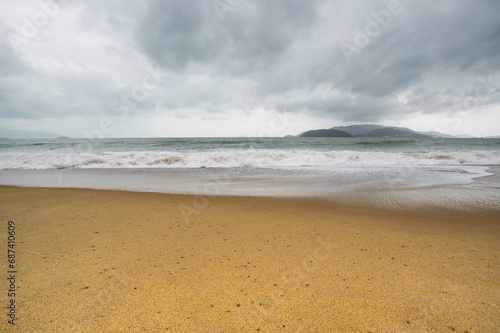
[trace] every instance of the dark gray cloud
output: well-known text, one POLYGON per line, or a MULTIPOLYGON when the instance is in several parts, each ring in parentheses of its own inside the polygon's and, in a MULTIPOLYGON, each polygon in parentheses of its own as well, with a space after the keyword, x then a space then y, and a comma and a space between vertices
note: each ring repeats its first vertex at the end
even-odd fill
POLYGON ((169 70, 181 70, 192 63, 210 66, 207 70, 220 72, 227 75, 239 75, 260 70, 266 70, 277 63, 281 58, 280 56, 300 38, 307 34, 316 23, 321 2, 315 0, 306 2, 298 0, 288 1, 283 0, 270 2, 261 0, 257 1, 241 1, 240 6, 224 13, 222 19, 217 14, 216 1, 207 1, 201 5, 199 1, 191 0, 181 2, 173 0, 167 1, 155 0, 150 3, 149 11, 141 21, 136 32, 137 44, 152 60, 169 70))
POLYGON ((331 119, 332 123, 339 122, 383 122, 419 114, 449 116, 466 112, 500 112, 500 26, 498 1, 434 1, 388 0, 346 2, 287 0, 270 1, 258 0, 163 1, 159 0, 125 3, 116 0, 103 3, 95 1, 73 2, 64 6, 31 36, 21 46, 13 42, 26 31, 26 19, 34 24, 33 13, 43 10, 24 0, 17 5, 0 4, 0 33, 0 117, 6 119, 34 119, 74 117, 116 117, 116 100, 130 117, 169 117, 180 120, 207 119, 223 121, 240 112, 250 116, 256 109, 331 119), (225 114, 219 119, 213 119, 213 113, 225 114))
POLYGON ((466 71, 475 76, 499 70, 500 35, 492 33, 498 30, 499 21, 494 18, 499 9, 499 4, 494 2, 485 2, 480 5, 468 1, 460 3, 448 1, 433 3, 420 1, 406 2, 402 1, 403 12, 391 20, 390 24, 377 36, 371 39, 370 43, 357 54, 353 54, 351 63, 338 71, 339 77, 337 84, 350 92, 379 96, 389 95, 395 92, 425 83, 426 77, 445 74, 461 75, 466 71))
POLYGON ((390 99, 379 99, 368 97, 352 95, 345 95, 343 96, 336 96, 321 98, 313 98, 296 102, 278 104, 278 109, 294 113, 301 112, 305 112, 319 116, 327 115, 345 122, 357 121, 358 122, 375 122, 379 120, 382 115, 388 116, 389 115, 395 116, 402 111, 405 111, 405 106, 399 105, 390 99))

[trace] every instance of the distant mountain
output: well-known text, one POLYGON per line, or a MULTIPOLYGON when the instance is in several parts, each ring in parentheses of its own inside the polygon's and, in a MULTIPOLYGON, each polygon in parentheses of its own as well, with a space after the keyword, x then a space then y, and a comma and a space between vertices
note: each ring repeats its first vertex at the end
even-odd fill
POLYGON ((334 129, 321 129, 317 130, 311 130, 300 134, 299 137, 352 137, 352 135, 346 132, 334 129))
POLYGON ((436 138, 455 138, 455 136, 448 134, 443 133, 435 131, 431 131, 423 132, 419 131, 418 133, 429 136, 429 137, 436 138))
POLYGON ((339 130, 344 131, 354 136, 373 137, 409 137, 415 138, 431 137, 423 133, 419 133, 407 128, 401 127, 389 127, 381 125, 371 124, 361 125, 339 126, 332 128, 339 130))
POLYGON ((0 135, 7 138, 12 139, 54 139, 58 137, 58 135, 49 132, 41 131, 18 130, 6 129, 0 128, 0 135))
POLYGON ((368 124, 364 125, 359 125, 341 126, 333 127, 332 129, 343 131, 348 133, 352 135, 353 136, 362 136, 374 130, 383 128, 386 126, 371 124, 368 124))
POLYGON ((429 136, 419 133, 407 128, 395 127, 383 127, 385 128, 376 129, 371 131, 364 135, 366 137, 390 137, 395 138, 393 137, 402 138, 429 138, 429 136))
MULTIPOLYGON (((452 135, 434 131, 417 132, 405 127, 386 126, 373 124, 364 124, 360 125, 338 126, 328 129, 310 130, 302 133, 296 136, 303 137, 347 137, 351 136, 358 137, 376 137, 399 138, 478 138, 467 134, 452 135)), ((500 138, 500 136, 490 136, 484 138, 500 138)))

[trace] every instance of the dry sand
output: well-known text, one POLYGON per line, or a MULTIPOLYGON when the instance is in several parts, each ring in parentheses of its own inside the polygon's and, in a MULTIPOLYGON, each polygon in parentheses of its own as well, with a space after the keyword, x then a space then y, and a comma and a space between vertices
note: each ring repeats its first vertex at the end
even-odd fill
MULTIPOLYGON (((319 202, 262 198, 203 197, 93 190, 0 187, 2 275, 7 278, 7 221, 16 221, 17 311, 16 327, 18 332, 132 332, 137 331, 210 332, 500 332, 500 214, 496 212, 423 211, 393 212, 362 208, 352 208, 319 202)), ((14 331, 7 322, 8 280, 2 277, 0 288, 3 312, 0 331, 14 331)))

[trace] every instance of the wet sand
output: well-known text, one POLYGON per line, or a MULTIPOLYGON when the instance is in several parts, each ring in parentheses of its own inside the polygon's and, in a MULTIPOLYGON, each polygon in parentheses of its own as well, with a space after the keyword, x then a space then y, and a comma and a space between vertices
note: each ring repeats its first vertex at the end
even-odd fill
MULTIPOLYGON (((122 332, 145 331, 200 332, 341 332, 500 332, 500 213, 492 211, 469 212, 441 209, 410 211, 392 211, 361 207, 348 207, 320 201, 290 199, 190 196, 76 189, 23 188, 0 186, 0 213, 2 220, 0 239, 3 256, 3 276, 7 277, 7 222, 12 219, 16 224, 16 328, 18 332, 122 332)), ((3 312, 0 331, 11 331, 13 326, 7 323, 8 281, 2 277, 0 287, 3 312)))

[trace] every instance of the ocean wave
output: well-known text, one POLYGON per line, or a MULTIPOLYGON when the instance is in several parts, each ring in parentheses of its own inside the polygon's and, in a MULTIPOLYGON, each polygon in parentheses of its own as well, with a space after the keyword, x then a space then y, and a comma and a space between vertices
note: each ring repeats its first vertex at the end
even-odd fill
POLYGON ((400 140, 402 139, 392 139, 392 140, 372 141, 364 141, 358 142, 355 144, 361 145, 380 146, 384 146, 401 145, 410 143, 419 142, 416 140, 406 139, 400 140))
POLYGON ((0 169, 69 169, 92 168, 162 168, 249 167, 279 168, 294 167, 366 166, 401 166, 424 165, 500 165, 500 152, 485 151, 441 152, 437 151, 429 152, 364 152, 343 150, 333 151, 289 150, 255 149, 241 149, 239 150, 195 151, 181 152, 177 151, 167 152, 148 151, 136 152, 96 152, 92 153, 62 152, 54 151, 39 153, 0 153, 0 169))

